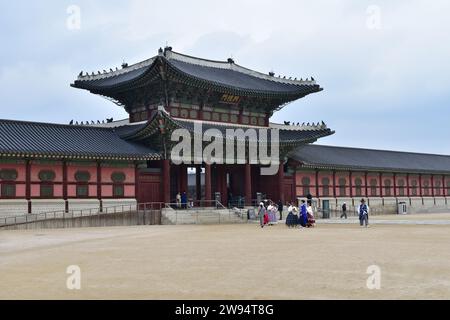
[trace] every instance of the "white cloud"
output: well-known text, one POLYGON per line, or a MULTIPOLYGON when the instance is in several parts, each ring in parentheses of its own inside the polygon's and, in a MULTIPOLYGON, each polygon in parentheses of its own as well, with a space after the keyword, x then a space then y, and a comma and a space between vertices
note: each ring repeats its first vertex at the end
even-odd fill
MULTIPOLYGON (((81 30, 72 33, 65 29, 66 5, 48 1, 29 10, 16 9, 14 3, 8 4, 22 14, 16 18, 4 17, 5 27, 0 32, 5 49, 0 54, 0 92, 3 100, 0 117, 14 117, 36 119, 48 117, 56 121, 74 118, 100 118, 125 116, 123 110, 100 98, 68 87, 80 70, 94 71, 116 66, 125 59, 129 64, 155 55, 159 47, 168 43, 177 51, 213 59, 225 59, 232 55, 239 64, 264 72, 273 70, 278 74, 296 77, 315 77, 326 90, 294 103, 274 116, 277 121, 294 118, 296 122, 326 120, 337 132, 334 141, 350 144, 354 142, 351 138, 349 124, 359 119, 379 118, 366 124, 367 135, 383 142, 391 138, 388 132, 380 133, 379 122, 394 124, 391 119, 400 115, 409 123, 416 125, 431 113, 439 113, 439 118, 450 118, 448 85, 450 81, 450 45, 448 40, 450 3, 444 0, 389 1, 385 0, 363 1, 318 0, 314 1, 235 0, 223 2, 202 0, 184 1, 151 1, 135 0, 125 3, 119 1, 97 2, 78 0, 81 11, 81 30), (370 4, 380 7, 381 28, 375 31, 367 28, 367 9, 370 4)), ((424 137, 420 129, 413 127, 396 142, 398 146, 411 145, 424 137)), ((436 140, 450 135, 450 129, 432 129, 428 134, 436 140)))

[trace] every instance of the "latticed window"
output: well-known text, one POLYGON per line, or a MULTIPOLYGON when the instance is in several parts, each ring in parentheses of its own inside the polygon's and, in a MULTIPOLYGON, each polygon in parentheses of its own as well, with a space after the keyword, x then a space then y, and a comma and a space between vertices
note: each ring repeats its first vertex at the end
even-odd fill
POLYGON ((346 195, 346 179, 344 178, 340 178, 338 182, 339 184, 339 194, 341 197, 345 197, 346 195))
POLYGON ((399 196, 404 196, 405 194, 405 181, 402 179, 401 178, 398 182, 398 186, 399 186, 398 188, 399 196))
POLYGON ((357 197, 361 197, 362 195, 362 179, 358 178, 356 178, 355 181, 355 194, 357 197))
POLYGON ((303 191, 303 195, 306 196, 309 194, 310 194, 310 178, 306 177, 305 176, 302 180, 303 191))
POLYGON ((79 171, 75 173, 75 178, 77 182, 76 191, 76 196, 81 198, 90 196, 89 195, 89 183, 91 176, 89 172, 87 171, 79 171))
POLYGON ((372 179, 370 180, 371 196, 377 196, 377 186, 378 182, 377 184, 377 179, 372 179))
POLYGON ((330 192, 329 191, 330 183, 330 179, 328 178, 323 178, 322 181, 322 190, 323 196, 329 196, 330 192))
POLYGON ((122 172, 115 172, 111 175, 111 179, 113 182, 113 197, 124 197, 125 192, 124 191, 124 183, 126 179, 126 175, 122 172))
POLYGON ((411 193, 412 191, 412 196, 417 196, 418 194, 418 184, 417 180, 412 180, 411 185, 412 183, 411 193))
POLYGON ((435 194, 436 196, 440 196, 441 194, 441 181, 435 181, 435 194))
POLYGON ((54 188, 53 181, 55 180, 56 176, 55 172, 48 170, 42 170, 44 171, 40 171, 39 176, 40 182, 41 180, 40 191, 40 196, 46 198, 50 198, 54 196, 54 188))
POLYGON ((450 196, 450 181, 447 181, 447 195, 450 196))
POLYGON ((424 194, 425 196, 429 196, 430 194, 430 184, 428 180, 426 181, 425 181, 423 185, 424 187, 424 194))
POLYGON ((15 181, 17 180, 18 174, 16 170, 6 169, 0 171, 1 189, 1 196, 5 198, 12 198, 16 196, 16 186, 15 181))
POLYGON ((391 196, 391 181, 390 179, 386 179, 385 181, 384 179, 384 195, 387 196, 391 196))

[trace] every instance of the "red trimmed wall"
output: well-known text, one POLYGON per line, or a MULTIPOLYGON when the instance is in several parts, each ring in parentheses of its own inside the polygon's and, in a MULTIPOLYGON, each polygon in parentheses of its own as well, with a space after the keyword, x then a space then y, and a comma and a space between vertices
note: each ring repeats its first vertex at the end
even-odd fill
MULTIPOLYGON (((39 178, 40 171, 51 171, 55 173, 55 179, 51 182, 46 184, 53 185, 53 199, 62 199, 64 196, 64 186, 63 163, 62 161, 51 164, 44 164, 38 161, 30 161, 30 179, 29 183, 30 199, 37 199, 41 198, 40 190, 42 182, 39 178)), ((117 172, 124 172, 126 179, 123 184, 124 188, 124 198, 136 198, 136 181, 134 164, 130 163, 128 167, 109 167, 106 165, 101 168, 101 198, 113 198, 113 182, 111 178, 112 173, 117 172)), ((98 193, 97 164, 81 165, 68 163, 67 166, 67 198, 77 198, 76 189, 78 183, 75 178, 76 171, 87 171, 90 175, 90 179, 87 183, 89 191, 89 198, 95 199, 99 197, 98 193)), ((16 164, 0 164, 0 170, 7 169, 17 170, 18 176, 14 182, 7 181, 8 184, 13 183, 16 185, 16 199, 27 198, 26 161, 20 161, 16 164)), ((0 180, 0 184, 5 183, 0 180)))

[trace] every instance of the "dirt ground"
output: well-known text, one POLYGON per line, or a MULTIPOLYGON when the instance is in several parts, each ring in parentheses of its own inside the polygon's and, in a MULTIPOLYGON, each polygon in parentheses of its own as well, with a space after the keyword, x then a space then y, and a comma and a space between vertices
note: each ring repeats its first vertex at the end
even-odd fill
MULTIPOLYGON (((283 225, 261 228, 253 224, 240 225, 123 227, 84 229, 12 231, 0 231, 0 299, 381 299, 450 299, 450 225, 372 225, 368 230, 355 224, 332 225, 322 224, 309 230, 288 229, 283 225), (81 290, 68 290, 66 286, 67 275, 66 268, 70 265, 78 265, 81 269, 81 290), (372 291, 367 288, 367 268, 371 265, 379 266, 381 273, 381 289, 372 291)), ((439 215, 439 219, 450 219, 450 215, 439 215)))

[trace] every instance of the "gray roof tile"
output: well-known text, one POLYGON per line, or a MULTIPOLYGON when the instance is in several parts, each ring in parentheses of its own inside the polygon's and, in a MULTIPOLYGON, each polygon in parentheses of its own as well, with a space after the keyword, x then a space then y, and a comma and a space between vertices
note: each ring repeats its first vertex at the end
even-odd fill
POLYGON ((450 173, 450 156, 418 153, 380 150, 363 149, 355 148, 317 145, 306 145, 298 148, 290 154, 290 157, 307 165, 311 166, 337 168, 350 168, 366 170, 381 170, 410 172, 427 172, 450 173))
POLYGON ((101 128, 88 126, 66 125, 43 123, 6 120, 0 120, 0 153, 7 154, 46 155, 66 157, 116 158, 150 159, 158 155, 154 150, 136 143, 126 141, 120 138, 113 128, 101 128))

